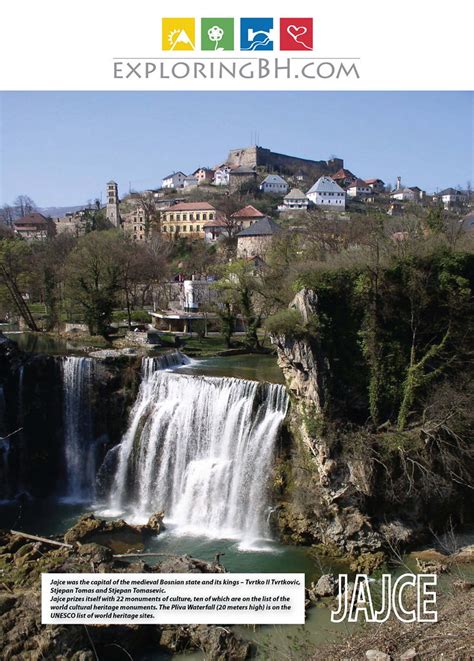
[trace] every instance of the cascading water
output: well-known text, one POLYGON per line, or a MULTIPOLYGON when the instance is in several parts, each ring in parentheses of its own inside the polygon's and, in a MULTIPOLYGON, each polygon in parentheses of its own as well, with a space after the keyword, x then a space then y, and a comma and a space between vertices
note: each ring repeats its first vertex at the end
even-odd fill
POLYGON ((136 402, 131 412, 129 427, 119 447, 114 478, 108 504, 110 511, 126 513, 137 520, 146 519, 152 512, 164 510, 168 521, 183 533, 254 540, 267 536, 267 483, 279 428, 286 414, 288 402, 286 391, 282 386, 235 379, 183 375, 164 371, 151 371, 150 365, 145 363, 143 369, 144 376, 136 402))
POLYGON ((65 498, 72 502, 80 502, 92 500, 94 496, 94 489, 96 474, 96 448, 93 430, 91 396, 91 391, 94 368, 94 361, 90 358, 67 356, 62 362, 63 392, 64 446, 66 481, 66 489, 65 498))

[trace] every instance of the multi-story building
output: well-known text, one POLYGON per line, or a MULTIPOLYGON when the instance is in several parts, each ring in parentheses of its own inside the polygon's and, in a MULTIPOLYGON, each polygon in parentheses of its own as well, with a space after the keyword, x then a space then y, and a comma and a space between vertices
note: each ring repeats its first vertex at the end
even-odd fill
POLYGON ((385 190, 385 184, 383 180, 375 178, 374 180, 374 178, 372 179, 365 180, 365 183, 371 188, 373 192, 378 193, 383 193, 385 190))
POLYGON ((225 186, 229 185, 229 177, 231 169, 229 166, 224 165, 217 167, 214 173, 213 184, 217 186, 225 186))
POLYGON ((214 170, 204 167, 200 167, 192 173, 192 177, 193 176, 197 178, 199 184, 210 183, 213 181, 214 175, 214 170))
POLYGON ((307 210, 309 201, 306 195, 299 189, 293 188, 288 194, 284 196, 283 203, 279 208, 280 211, 293 210, 307 210))
POLYGON ((345 210, 345 203, 346 195, 344 190, 331 177, 325 176, 321 176, 306 194, 311 203, 317 206, 332 207, 341 210, 345 210))
POLYGON ((32 212, 13 222, 13 229, 16 235, 21 237, 26 240, 44 240, 52 236, 56 233, 54 223, 49 219, 37 212, 32 212))
POLYGON ((186 176, 183 172, 179 171, 178 172, 174 172, 168 175, 162 179, 162 188, 168 189, 179 188, 183 187, 186 176))
POLYGON ((146 241, 145 222, 145 212, 143 207, 138 206, 130 212, 123 215, 123 227, 124 231, 137 241, 146 241))
POLYGON ((109 181, 107 184, 107 194, 106 217, 109 222, 115 227, 120 227, 121 222, 119 210, 119 204, 120 202, 118 194, 118 187, 117 183, 113 181, 109 181))
POLYGON ((373 191, 370 185, 366 182, 360 179, 357 179, 347 187, 346 192, 347 196, 355 198, 356 197, 362 198, 367 197, 373 195, 373 191))
POLYGON ((169 239, 180 236, 187 238, 205 238, 204 225, 209 221, 216 219, 216 209, 210 204, 206 202, 191 202, 189 203, 180 203, 162 211, 162 215, 161 230, 169 239))
POLYGON ((462 207, 466 203, 468 199, 467 195, 463 192, 454 188, 450 187, 441 191, 441 192, 436 195, 436 199, 440 199, 445 209, 455 208, 456 207, 462 207))
POLYGON ((287 182, 280 176, 275 174, 270 174, 263 180, 259 187, 261 191, 268 194, 279 195, 285 195, 288 191, 289 187, 287 182))

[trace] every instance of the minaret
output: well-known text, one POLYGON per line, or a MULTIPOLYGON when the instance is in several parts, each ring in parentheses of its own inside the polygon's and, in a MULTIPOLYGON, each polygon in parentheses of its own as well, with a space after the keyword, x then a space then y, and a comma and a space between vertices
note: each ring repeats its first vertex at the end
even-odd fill
POLYGON ((118 187, 117 183, 113 181, 109 181, 107 184, 107 195, 106 218, 112 225, 116 227, 120 227, 121 223, 119 209, 118 187))

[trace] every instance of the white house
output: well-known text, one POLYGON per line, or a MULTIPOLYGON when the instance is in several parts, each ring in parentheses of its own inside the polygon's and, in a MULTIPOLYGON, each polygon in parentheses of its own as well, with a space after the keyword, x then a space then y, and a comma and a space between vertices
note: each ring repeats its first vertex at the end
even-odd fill
POLYGON ((441 200, 445 209, 460 206, 467 202, 467 195, 461 191, 457 190, 453 188, 447 188, 438 193, 436 197, 441 200))
POLYGON ((397 180, 396 188, 390 194, 391 198, 400 201, 404 201, 421 202, 425 196, 425 192, 418 187, 403 187, 401 183, 401 177, 398 175, 397 180))
POLYGON ((364 181, 358 178, 352 183, 348 186, 346 190, 347 196, 355 198, 356 197, 363 197, 374 194, 370 185, 364 181))
POLYGON ((286 181, 279 175, 271 174, 266 177, 262 182, 259 187, 264 193, 279 195, 285 195, 288 191, 289 187, 286 181))
POLYGON ((218 186, 225 185, 229 185, 229 175, 231 168, 224 165, 216 169, 214 173, 213 184, 218 186))
POLYGON ((183 182, 183 188, 192 188, 198 186, 199 182, 198 178, 196 176, 190 175, 186 177, 185 178, 183 182))
POLYGON ((184 185, 184 180, 186 179, 186 175, 183 172, 179 171, 171 174, 163 178, 162 183, 162 188, 169 188, 167 189, 176 188, 182 188, 184 185))
POLYGON ((288 194, 284 196, 283 204, 279 206, 279 211, 292 210, 306 210, 308 207, 309 201, 305 194, 300 190, 296 188, 292 188, 288 194))
POLYGON ((313 205, 324 206, 337 208, 341 210, 345 210, 345 205, 346 195, 344 190, 330 177, 326 176, 321 176, 307 193, 307 197, 313 205))

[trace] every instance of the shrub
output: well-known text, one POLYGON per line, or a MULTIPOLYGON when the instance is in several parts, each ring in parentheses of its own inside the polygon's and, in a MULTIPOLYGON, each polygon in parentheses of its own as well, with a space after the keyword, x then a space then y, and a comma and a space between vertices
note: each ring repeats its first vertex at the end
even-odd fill
POLYGON ((284 309, 271 316, 266 320, 264 325, 267 332, 274 336, 283 335, 289 335, 293 337, 300 337, 305 335, 306 329, 301 313, 295 309, 284 309))

